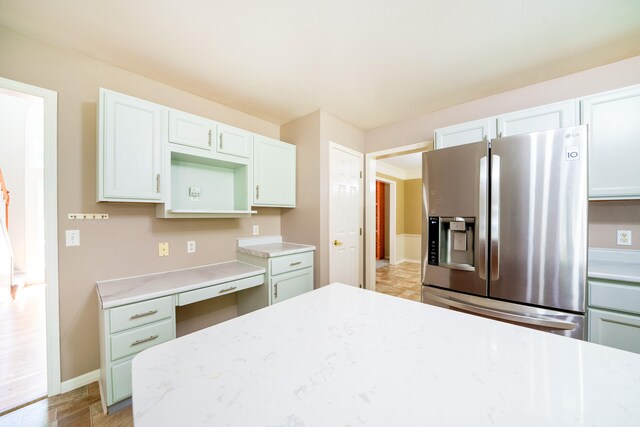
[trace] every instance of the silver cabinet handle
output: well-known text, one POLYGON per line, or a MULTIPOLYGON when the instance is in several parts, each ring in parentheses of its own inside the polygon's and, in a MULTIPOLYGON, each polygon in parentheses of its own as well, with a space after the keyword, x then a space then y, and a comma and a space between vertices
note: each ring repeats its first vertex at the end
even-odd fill
POLYGON ((147 342, 152 341, 158 338, 160 336, 158 335, 153 335, 143 339, 137 340, 131 344, 131 347, 139 345, 147 342))
POLYGON ((256 199, 259 199, 259 185, 257 185, 256 188, 256 199))
POLYGON ((211 146, 212 144, 212 131, 210 128, 208 131, 208 145, 211 146))
POLYGON ((479 190, 478 237, 478 274, 481 279, 486 279, 486 272, 487 250, 486 246, 487 230, 487 174, 487 157, 483 156, 480 160, 479 190))
POLYGON ((235 286, 230 287, 225 289, 221 289, 219 292, 219 293, 223 293, 231 291, 236 289, 237 287, 235 286))
POLYGON ((490 226, 491 246, 491 280, 499 280, 500 256, 500 246, 499 242, 500 236, 500 157, 497 155, 492 155, 491 164, 491 222, 490 226))
POLYGON ((278 294, 278 283, 276 282, 274 286, 275 291, 274 298, 276 298, 277 300, 278 294))
POLYGON ((221 132, 220 137, 220 144, 219 146, 222 151, 223 147, 223 135, 221 132))
POLYGON ((156 192, 159 193, 160 193, 160 174, 157 174, 156 177, 156 192))
POLYGON ((290 263, 290 266, 294 266, 299 265, 303 262, 302 261, 298 261, 296 262, 290 263))
POLYGON ((159 311, 157 310, 151 310, 147 312, 135 314, 130 317, 130 320, 134 320, 139 318, 152 315, 157 313, 159 311))

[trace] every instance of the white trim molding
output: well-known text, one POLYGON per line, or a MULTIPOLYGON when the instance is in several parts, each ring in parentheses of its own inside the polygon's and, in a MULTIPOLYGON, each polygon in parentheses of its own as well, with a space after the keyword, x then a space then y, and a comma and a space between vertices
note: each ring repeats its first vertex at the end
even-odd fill
POLYGON ((59 317, 58 247, 57 194, 57 92, 0 77, 0 88, 16 91, 42 98, 44 103, 44 133, 43 137, 44 149, 44 183, 45 243, 45 273, 46 339, 47 361, 47 387, 48 397, 60 394, 61 379, 60 368, 60 340, 59 317))
POLYGON ((99 380, 100 376, 100 369, 96 369, 96 370, 89 372, 61 383, 61 393, 65 393, 80 387, 90 384, 99 380))

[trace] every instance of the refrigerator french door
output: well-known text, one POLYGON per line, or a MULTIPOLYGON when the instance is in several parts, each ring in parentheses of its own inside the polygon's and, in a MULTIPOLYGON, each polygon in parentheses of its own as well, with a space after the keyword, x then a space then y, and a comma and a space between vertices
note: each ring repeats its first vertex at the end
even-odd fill
POLYGON ((582 339, 584 319, 587 247, 587 128, 582 126, 514 136, 428 152, 423 155, 423 217, 422 264, 423 302, 582 339))

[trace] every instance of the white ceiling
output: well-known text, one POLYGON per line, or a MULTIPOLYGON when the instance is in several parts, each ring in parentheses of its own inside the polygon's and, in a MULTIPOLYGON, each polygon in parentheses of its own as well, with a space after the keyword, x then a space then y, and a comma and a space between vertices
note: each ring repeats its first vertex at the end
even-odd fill
POLYGON ((634 0, 379 0, 41 0, 0 0, 0 24, 35 38, 83 52, 94 57, 281 125, 321 108, 361 128, 368 129, 532 83, 564 75, 640 54, 640 1, 634 0))

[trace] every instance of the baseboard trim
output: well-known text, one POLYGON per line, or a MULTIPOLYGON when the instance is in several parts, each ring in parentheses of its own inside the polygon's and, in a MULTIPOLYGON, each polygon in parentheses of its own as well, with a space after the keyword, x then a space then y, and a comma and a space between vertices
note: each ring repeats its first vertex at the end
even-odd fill
POLYGON ((98 381, 100 377, 100 368, 95 370, 65 381, 61 382, 61 394, 89 384, 93 382, 98 381))

